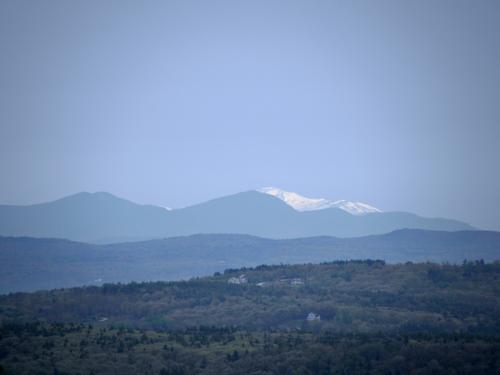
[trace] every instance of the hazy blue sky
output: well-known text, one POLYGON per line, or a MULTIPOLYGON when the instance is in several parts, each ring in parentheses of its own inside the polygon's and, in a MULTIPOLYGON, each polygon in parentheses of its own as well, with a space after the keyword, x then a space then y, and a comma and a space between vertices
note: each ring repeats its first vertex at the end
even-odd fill
POLYGON ((0 2, 0 203, 25 204, 50 200, 81 191, 107 191, 134 201, 177 207, 240 191, 272 185, 311 196, 365 201, 385 210, 406 210, 429 216, 442 216, 462 219, 480 227, 500 229, 500 0, 337 1, 115 1, 36 1, 4 0, 0 2))

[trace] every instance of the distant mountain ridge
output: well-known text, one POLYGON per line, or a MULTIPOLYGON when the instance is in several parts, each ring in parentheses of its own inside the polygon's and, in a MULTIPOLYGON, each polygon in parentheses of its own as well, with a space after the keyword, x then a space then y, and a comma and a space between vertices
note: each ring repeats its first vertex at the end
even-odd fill
POLYGON ((461 263, 464 259, 492 261, 500 259, 500 232, 476 231, 449 232, 418 230, 401 230, 385 234, 354 238, 317 237, 281 240, 275 240, 246 235, 222 234, 203 234, 146 241, 99 245, 56 239, 20 237, 0 237, 0 262, 2 269, 0 276, 0 293, 46 289, 84 285, 99 285, 103 283, 120 282, 188 279, 192 277, 208 275, 230 268, 253 267, 262 264, 288 264, 317 263, 336 260, 359 259, 382 259, 389 263, 420 262, 438 262, 461 263))
POLYGON ((71 239, 77 241, 108 243, 120 241, 129 241, 180 236, 202 233, 224 233, 245 234, 277 239, 319 236, 354 237, 385 233, 404 228, 452 231, 473 229, 470 225, 454 220, 438 218, 425 218, 414 214, 401 212, 375 212, 368 215, 352 215, 339 208, 334 207, 309 211, 298 211, 277 197, 255 191, 248 191, 219 198, 185 208, 172 210, 150 205, 140 205, 114 196, 108 193, 80 193, 51 202, 27 206, 0 206, 0 235, 7 236, 51 237, 71 239))

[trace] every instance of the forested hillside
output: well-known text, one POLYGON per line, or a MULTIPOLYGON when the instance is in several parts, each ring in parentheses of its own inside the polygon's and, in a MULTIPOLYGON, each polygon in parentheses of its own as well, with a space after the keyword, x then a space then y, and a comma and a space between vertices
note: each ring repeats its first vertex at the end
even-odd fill
POLYGON ((190 281, 119 284, 108 284, 103 286, 58 290, 28 294, 20 293, 0 297, 0 319, 4 322, 23 322, 37 320, 110 324, 159 329, 177 329, 196 326, 239 326, 248 329, 305 329, 309 327, 306 317, 310 313, 318 314, 321 318, 314 327, 339 332, 396 332, 431 331, 500 334, 500 263, 469 262, 462 265, 413 264, 389 265, 382 261, 339 261, 320 265, 262 266, 252 269, 228 270, 222 274, 190 281))
POLYGON ((232 328, 203 327, 173 332, 128 329, 77 324, 29 324, 0 326, 0 373, 13 374, 92 374, 97 375, 116 374, 187 375, 251 375, 280 374, 286 375, 351 374, 468 374, 472 375, 495 374, 500 373, 500 342, 491 337, 466 334, 362 334, 350 335, 327 332, 283 331, 248 331, 232 328))
POLYGON ((8 373, 153 374, 364 374, 406 373, 497 374, 500 370, 500 264, 477 261, 454 265, 441 265, 429 263, 389 265, 382 261, 369 260, 286 266, 261 266, 254 268, 228 270, 214 276, 187 281, 117 284, 31 293, 17 293, 0 297, 0 370, 8 373))

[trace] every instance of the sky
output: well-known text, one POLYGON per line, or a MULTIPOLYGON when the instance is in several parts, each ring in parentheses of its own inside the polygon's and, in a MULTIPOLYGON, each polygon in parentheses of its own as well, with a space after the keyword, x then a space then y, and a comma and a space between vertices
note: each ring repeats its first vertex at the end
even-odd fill
POLYGON ((6 0, 0 1, 0 204, 29 204, 48 201, 83 191, 105 191, 139 203, 181 207, 225 195, 272 185, 313 197, 355 200, 370 203, 386 211, 408 211, 431 217, 448 217, 466 221, 479 228, 500 230, 500 2, 496 0, 330 1, 234 1, 42 1, 6 0))

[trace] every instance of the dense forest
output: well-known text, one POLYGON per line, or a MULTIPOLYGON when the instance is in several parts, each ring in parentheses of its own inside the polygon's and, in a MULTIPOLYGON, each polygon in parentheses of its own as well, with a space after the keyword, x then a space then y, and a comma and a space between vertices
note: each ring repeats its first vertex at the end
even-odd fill
POLYGON ((177 331, 153 331, 79 324, 35 324, 7 325, 0 328, 0 373, 35 374, 143 374, 174 375, 203 374, 370 374, 498 374, 500 370, 500 342, 492 337, 461 334, 338 334, 329 332, 283 331, 247 331, 234 328, 199 327, 177 331))
POLYGON ((212 374, 253 373, 258 374, 403 373, 500 373, 500 263, 464 262, 460 265, 424 263, 387 264, 383 261, 362 261, 340 261, 318 264, 267 266, 227 270, 209 277, 192 279, 188 281, 115 284, 29 293, 16 293, 0 297, 0 364, 7 373, 90 373, 212 374))
POLYGON ((317 265, 259 266, 255 268, 229 270, 211 277, 193 279, 189 281, 115 284, 29 293, 16 293, 0 297, 0 319, 5 322, 28 322, 39 319, 47 321, 92 323, 96 322, 154 329, 175 329, 197 326, 238 326, 248 329, 288 329, 303 328, 310 311, 321 316, 318 327, 338 332, 419 331, 432 331, 482 333, 500 332, 500 263, 467 262, 462 265, 439 265, 430 263, 389 265, 382 261, 338 261, 317 265), (235 284, 228 282, 243 275, 245 283, 235 284))

